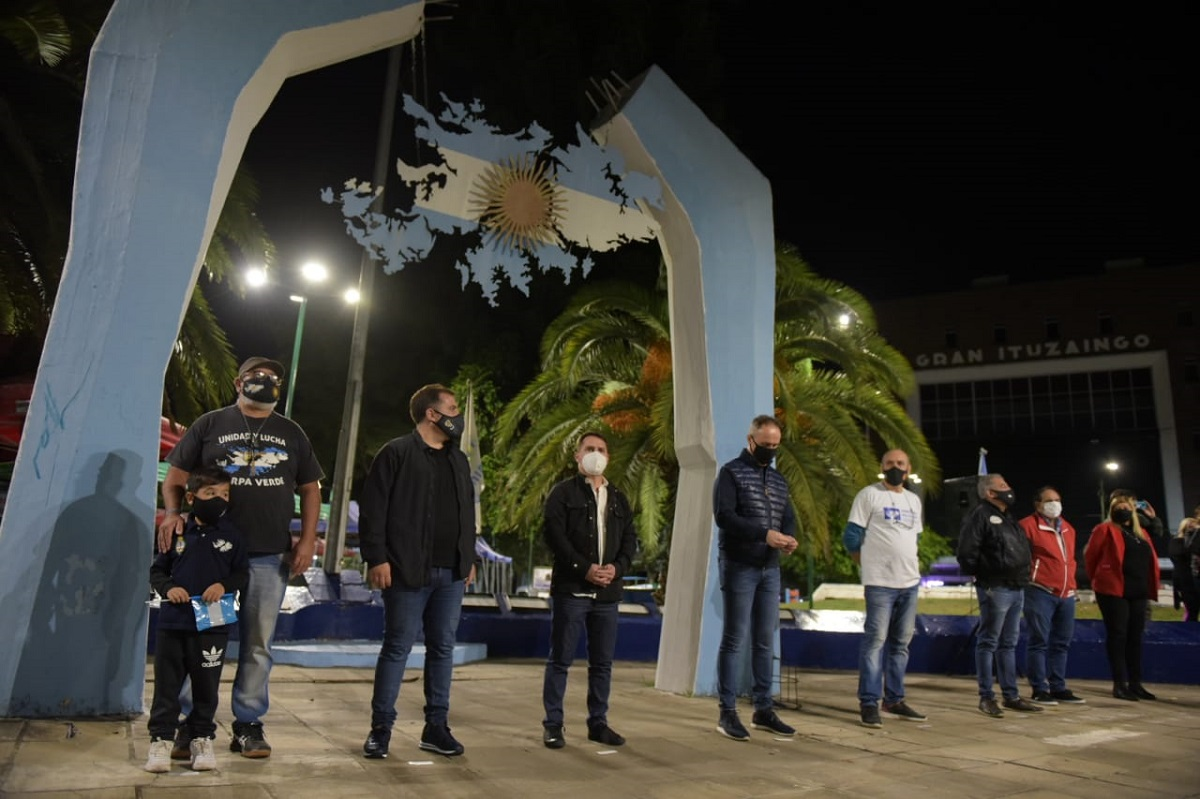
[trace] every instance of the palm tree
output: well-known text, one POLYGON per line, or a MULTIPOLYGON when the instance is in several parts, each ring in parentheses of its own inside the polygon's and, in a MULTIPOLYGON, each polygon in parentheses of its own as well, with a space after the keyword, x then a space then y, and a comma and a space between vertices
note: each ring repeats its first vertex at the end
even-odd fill
MULTIPOLYGON (((646 560, 661 554, 669 536, 678 471, 673 448, 673 391, 667 298, 663 291, 619 283, 586 286, 544 333, 541 349, 541 373, 505 407, 497 423, 496 449, 509 455, 504 485, 492 496, 491 519, 531 534, 540 527, 542 502, 549 486, 569 472, 571 450, 580 433, 596 428, 609 434, 611 458, 608 476, 632 498, 646 560)), ((775 366, 776 412, 785 430, 778 465, 792 487, 792 503, 812 552, 830 553, 830 520, 844 516, 856 491, 875 477, 879 443, 906 449, 932 485, 937 483, 938 463, 919 429, 906 414, 901 399, 915 386, 910 365, 878 335, 870 306, 862 296, 845 285, 817 277, 789 245, 777 247, 775 366)))
POLYGON ((916 388, 912 368, 901 353, 887 344, 877 331, 873 310, 863 296, 839 282, 819 278, 789 244, 777 247, 775 351, 774 376, 777 414, 785 432, 776 464, 789 483, 799 525, 814 552, 830 557, 832 519, 838 531, 856 491, 877 478, 880 445, 904 449, 929 486, 940 485, 940 464, 922 433, 907 413, 901 400, 916 388))
POLYGON ((540 528, 543 499, 551 484, 571 473, 571 454, 580 435, 589 430, 603 431, 610 440, 610 464, 606 475, 629 496, 636 512, 643 557, 651 557, 658 551, 668 510, 672 505, 677 467, 673 451, 670 349, 667 301, 664 292, 624 283, 590 285, 581 290, 542 336, 541 373, 500 413, 495 450, 506 453, 509 467, 502 489, 493 493, 491 518, 508 522, 508 529, 532 531, 540 528))
MULTIPOLYGON (((0 14, 0 164, 0 335, 15 339, 21 357, 3 366, 7 372, 34 372, 49 321, 67 250, 74 164, 84 81, 90 47, 111 5, 111 0, 74 0, 64 4, 33 0, 0 14)), ((172 419, 189 420, 226 402, 237 363, 199 283, 194 291, 170 359, 164 383, 163 414, 172 419)), ((219 283, 231 273, 237 252, 269 265, 274 261, 274 246, 254 211, 259 193, 251 175, 239 168, 217 223, 204 263, 206 280, 219 283)))

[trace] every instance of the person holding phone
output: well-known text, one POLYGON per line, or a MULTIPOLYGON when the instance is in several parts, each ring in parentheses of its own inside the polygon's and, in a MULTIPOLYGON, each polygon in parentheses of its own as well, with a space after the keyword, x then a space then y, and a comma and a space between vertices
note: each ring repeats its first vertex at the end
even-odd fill
POLYGON ((1113 682, 1113 697, 1125 701, 1153 700, 1157 697, 1142 686, 1142 663, 1143 637, 1150 601, 1158 595, 1160 577, 1157 553, 1146 531, 1141 524, 1135 496, 1120 495, 1111 500, 1106 520, 1094 528, 1085 550, 1085 565, 1105 626, 1105 645, 1113 682))

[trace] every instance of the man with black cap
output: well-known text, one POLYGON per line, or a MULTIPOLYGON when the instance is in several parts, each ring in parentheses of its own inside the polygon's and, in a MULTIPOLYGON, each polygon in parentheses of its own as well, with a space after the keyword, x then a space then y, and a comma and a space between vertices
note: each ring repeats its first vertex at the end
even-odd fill
MULTIPOLYGON (((165 515, 158 528, 158 549, 164 552, 182 525, 181 507, 189 472, 203 465, 217 465, 231 476, 229 515, 246 540, 250 565, 249 585, 240 593, 238 665, 232 691, 233 733, 230 749, 249 758, 268 758, 272 751, 263 734, 262 718, 268 711, 268 681, 272 663, 270 647, 289 578, 302 573, 312 564, 321 502, 320 481, 324 476, 306 434, 297 423, 273 411, 280 397, 285 370, 280 362, 264 357, 251 357, 241 365, 234 383, 238 399, 230 406, 201 415, 188 429, 167 457, 169 468, 162 485, 165 515), (290 530, 297 492, 300 496, 301 535, 294 544, 290 530)), ((190 756, 186 734, 178 732, 171 757, 183 760, 190 756)))

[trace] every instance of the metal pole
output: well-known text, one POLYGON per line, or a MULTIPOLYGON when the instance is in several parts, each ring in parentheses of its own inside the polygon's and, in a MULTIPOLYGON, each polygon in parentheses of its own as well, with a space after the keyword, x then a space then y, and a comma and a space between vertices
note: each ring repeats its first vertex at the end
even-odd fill
MULTIPOLYGON (((370 309, 373 298, 373 284, 377 268, 364 249, 360 264, 359 292, 360 300, 356 307, 351 346, 351 353, 342 424, 340 430, 331 495, 331 505, 326 538, 324 568, 327 574, 339 573, 346 537, 346 530, 361 405, 364 367, 370 309)), ((390 49, 379 126, 373 179, 377 192, 371 205, 371 211, 378 212, 383 208, 384 189, 387 180, 397 93, 399 88, 399 71, 403 45, 398 45, 390 49)))
POLYGON ((288 419, 292 418, 292 408, 294 392, 297 380, 299 359, 307 301, 307 296, 302 296, 298 299, 300 306, 297 321, 286 397, 284 414, 288 419))

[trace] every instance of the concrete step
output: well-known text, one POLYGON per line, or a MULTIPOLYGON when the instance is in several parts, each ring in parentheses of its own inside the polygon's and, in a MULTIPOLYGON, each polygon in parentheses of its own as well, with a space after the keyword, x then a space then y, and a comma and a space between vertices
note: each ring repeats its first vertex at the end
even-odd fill
MULTIPOLYGON (((277 641, 272 647, 275 664, 320 668, 349 667, 375 667, 382 641, 356 640, 277 641)), ((488 647, 483 643, 456 643, 453 660, 455 666, 486 660, 488 647)), ((410 652, 405 669, 423 669, 426 650, 424 644, 415 644, 410 652)), ((225 661, 230 664, 237 663, 238 641, 230 641, 225 661)))

